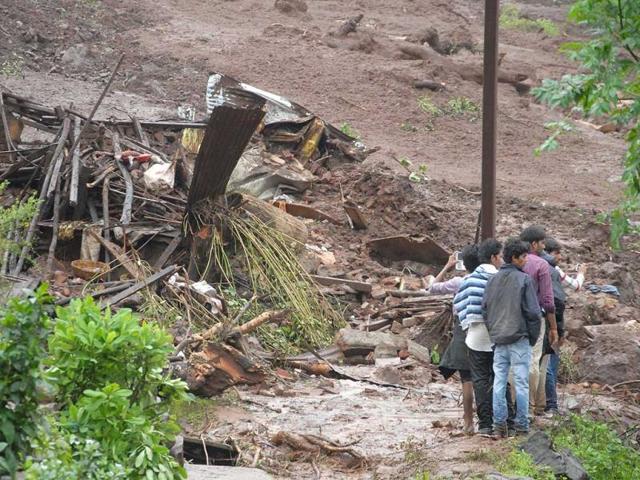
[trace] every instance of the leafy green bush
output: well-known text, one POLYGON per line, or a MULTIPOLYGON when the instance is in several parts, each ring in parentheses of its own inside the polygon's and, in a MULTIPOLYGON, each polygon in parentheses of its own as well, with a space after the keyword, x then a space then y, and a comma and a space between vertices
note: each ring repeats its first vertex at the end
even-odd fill
POLYGON ((26 461, 25 474, 26 480, 49 480, 72 479, 95 480, 125 480, 129 479, 125 468, 122 464, 114 462, 104 452, 104 448, 95 440, 88 438, 82 438, 59 429, 55 427, 55 420, 51 418, 52 424, 47 430, 41 429, 38 437, 33 441, 33 449, 40 453, 40 459, 35 464, 32 459, 26 461))
MULTIPOLYGON (((90 458, 101 453, 108 461, 106 465, 122 465, 122 470, 115 468, 113 477, 104 470, 91 471, 95 478, 117 478, 122 473, 127 479, 168 480, 186 477, 186 473, 171 456, 168 448, 180 428, 169 413, 172 401, 189 399, 184 382, 172 379, 162 372, 172 347, 171 337, 154 324, 141 322, 130 310, 121 310, 116 313, 101 310, 91 297, 81 300, 75 300, 67 307, 56 308, 57 320, 49 341, 48 376, 57 387, 57 400, 61 410, 54 422, 52 438, 40 440, 28 470, 34 479, 58 456, 65 461, 58 465, 62 472, 73 472, 76 463, 91 463, 90 458), (91 441, 97 442, 100 448, 94 449, 91 441)), ((71 475, 65 477, 62 473, 59 478, 86 478, 71 475)))
POLYGON ((53 334, 49 340, 49 373, 58 387, 58 400, 64 406, 77 402, 85 390, 98 390, 113 382, 131 391, 131 403, 141 403, 145 407, 157 405, 156 396, 173 398, 180 390, 183 384, 161 373, 168 356, 173 350, 171 337, 152 323, 142 323, 129 309, 122 309, 115 313, 108 311, 102 312, 96 303, 89 297, 83 300, 73 300, 68 307, 56 308, 57 320, 53 334))
POLYGON ((39 379, 40 366, 46 354, 45 341, 49 331, 49 318, 47 312, 51 299, 47 293, 47 285, 43 285, 30 297, 12 298, 0 312, 0 474, 13 474, 18 468, 22 455, 29 450, 30 445, 29 441, 36 431, 38 417, 37 413, 38 403, 36 386, 39 379))
POLYGON ((179 431, 177 424, 169 419, 167 402, 157 404, 168 411, 163 415, 159 417, 132 400, 133 392, 116 384, 110 384, 99 390, 86 390, 77 403, 69 406, 68 410, 61 415, 60 424, 65 430, 82 438, 95 439, 113 463, 125 465, 128 479, 150 479, 168 480, 186 477, 186 472, 177 463, 170 453, 167 447, 179 431))
POLYGON ((558 426, 553 433, 555 444, 560 447, 568 448, 578 457, 593 480, 635 480, 640 478, 640 453, 630 447, 625 446, 617 434, 606 424, 575 415, 572 415, 569 419, 558 426))

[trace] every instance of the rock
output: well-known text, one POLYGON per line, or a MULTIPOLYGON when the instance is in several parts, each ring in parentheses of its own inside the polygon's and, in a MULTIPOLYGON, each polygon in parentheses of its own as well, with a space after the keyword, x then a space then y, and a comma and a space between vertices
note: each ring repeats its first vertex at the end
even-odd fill
POLYGON ((407 348, 407 339, 403 337, 387 333, 375 332, 368 332, 347 328, 343 328, 338 333, 336 337, 336 343, 346 355, 365 355, 374 350, 380 345, 384 345, 393 348, 397 351, 407 348))
POLYGON ((556 476, 562 476, 572 480, 588 480, 589 476, 575 456, 568 451, 563 451, 559 453, 554 450, 551 439, 544 432, 538 431, 530 435, 526 442, 521 446, 522 450, 530 455, 536 464, 546 466, 550 468, 556 476))
POLYGON ((393 321, 391 328, 391 332, 395 334, 400 334, 403 330, 403 326, 400 322, 396 321, 393 321))
POLYGON ((417 319, 413 317, 407 317, 402 320, 402 326, 406 328, 410 328, 416 325, 417 323, 417 319))
POLYGON ((411 340, 407 342, 409 354, 414 358, 423 363, 429 365, 431 364, 431 358, 429 349, 411 340))
POLYGON ((588 346, 577 353, 575 357, 581 373, 586 381, 612 385, 622 382, 640 378, 640 324, 634 320, 623 324, 598 325, 583 327, 592 339, 588 346))
POLYGON ((374 353, 374 359, 391 358, 398 358, 398 350, 394 346, 386 344, 380 344, 375 348, 374 353))
POLYGON ((275 8, 284 13, 294 13, 298 12, 302 13, 307 12, 308 8, 307 3, 303 0, 275 0, 275 8))
POLYGON ((521 476, 516 477, 506 476, 499 473, 490 473, 483 476, 487 480, 534 480, 530 478, 532 477, 519 477, 521 476))
POLYGON ((89 50, 87 46, 81 43, 70 47, 62 54, 61 63, 71 67, 78 68, 82 66, 87 62, 89 55, 89 50))
POLYGON ((371 298, 379 300, 384 298, 387 296, 386 291, 383 287, 374 286, 371 293, 371 298))
POLYGON ((378 368, 375 372, 375 377, 379 380, 386 383, 395 384, 400 384, 401 378, 400 374, 397 369, 396 369, 391 366, 383 366, 385 367, 378 368))

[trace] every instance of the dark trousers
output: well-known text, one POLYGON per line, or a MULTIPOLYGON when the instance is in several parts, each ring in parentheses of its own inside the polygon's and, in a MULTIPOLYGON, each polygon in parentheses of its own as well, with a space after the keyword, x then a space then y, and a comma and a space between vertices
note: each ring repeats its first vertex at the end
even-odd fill
POLYGON ((476 410, 479 422, 479 429, 493 428, 492 409, 492 390, 494 377, 493 368, 493 352, 485 352, 469 349, 469 361, 476 405, 476 410))
MULTIPOLYGON (((474 393, 479 424, 478 429, 493 428, 493 385, 494 379, 493 362, 494 352, 485 352, 469 349, 469 358, 471 377, 473 384, 474 393)), ((508 411, 508 424, 512 425, 515 418, 515 408, 511 396, 510 388, 507 386, 506 391, 508 411)))

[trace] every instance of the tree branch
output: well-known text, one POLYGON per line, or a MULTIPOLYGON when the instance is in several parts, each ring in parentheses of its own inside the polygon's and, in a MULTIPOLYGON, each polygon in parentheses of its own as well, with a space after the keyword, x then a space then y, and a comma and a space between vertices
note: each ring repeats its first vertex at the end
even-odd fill
POLYGON ((624 29, 624 20, 622 8, 621 0, 617 0, 618 10, 618 15, 620 27, 620 31, 622 43, 624 47, 636 62, 640 62, 640 59, 628 45, 624 42, 622 33, 624 29))

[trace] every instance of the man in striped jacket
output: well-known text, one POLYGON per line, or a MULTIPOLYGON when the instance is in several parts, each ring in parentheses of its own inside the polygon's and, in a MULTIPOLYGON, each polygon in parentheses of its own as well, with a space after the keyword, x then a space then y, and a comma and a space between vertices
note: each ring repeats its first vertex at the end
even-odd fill
POLYGON ((483 435, 491 435, 493 427, 492 408, 493 362, 493 349, 482 313, 482 303, 485 287, 488 281, 498 270, 502 263, 501 253, 502 244, 494 238, 484 240, 479 246, 478 254, 481 265, 477 267, 473 273, 465 277, 454 299, 454 307, 462 328, 467 333, 465 342, 469 350, 469 361, 479 423, 478 434, 483 435))

